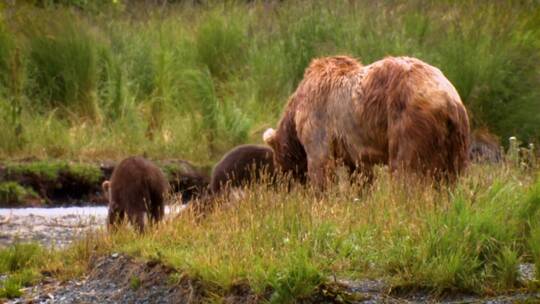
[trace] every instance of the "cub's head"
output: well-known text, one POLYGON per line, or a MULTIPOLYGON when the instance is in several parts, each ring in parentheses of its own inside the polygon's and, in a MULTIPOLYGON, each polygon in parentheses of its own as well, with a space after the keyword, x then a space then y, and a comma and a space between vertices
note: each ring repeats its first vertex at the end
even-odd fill
POLYGON ((292 177, 301 181, 304 181, 307 170, 307 157, 303 146, 300 142, 297 136, 296 131, 290 123, 284 126, 280 123, 280 127, 277 131, 271 128, 267 129, 263 134, 263 140, 274 151, 274 164, 278 170, 284 173, 292 173, 292 177))

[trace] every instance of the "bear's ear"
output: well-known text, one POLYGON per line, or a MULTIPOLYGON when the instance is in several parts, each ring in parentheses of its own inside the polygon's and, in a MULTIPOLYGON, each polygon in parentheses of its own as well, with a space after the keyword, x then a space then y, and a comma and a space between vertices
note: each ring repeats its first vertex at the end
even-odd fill
POLYGON ((110 181, 107 180, 102 183, 102 188, 105 193, 108 194, 108 192, 110 188, 110 183, 111 185, 110 181))
POLYGON ((276 133, 274 129, 272 128, 268 128, 263 134, 263 139, 266 144, 273 147, 273 145, 275 138, 276 133))

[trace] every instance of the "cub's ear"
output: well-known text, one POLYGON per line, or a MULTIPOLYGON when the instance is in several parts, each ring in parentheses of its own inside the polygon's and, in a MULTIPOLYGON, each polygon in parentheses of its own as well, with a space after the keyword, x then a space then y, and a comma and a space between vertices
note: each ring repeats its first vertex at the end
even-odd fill
POLYGON ((276 133, 274 129, 272 128, 268 128, 263 134, 263 141, 267 144, 271 146, 273 146, 274 140, 275 142, 275 137, 276 133))
POLYGON ((108 193, 108 192, 110 188, 110 183, 111 185, 110 181, 107 180, 103 182, 102 185, 103 192, 108 193))

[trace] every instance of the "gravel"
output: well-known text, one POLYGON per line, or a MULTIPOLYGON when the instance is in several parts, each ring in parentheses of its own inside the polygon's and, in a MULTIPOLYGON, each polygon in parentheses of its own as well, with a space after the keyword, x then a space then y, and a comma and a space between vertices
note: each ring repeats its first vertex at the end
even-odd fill
POLYGON ((91 216, 69 215, 57 216, 51 217, 34 215, 22 216, 13 215, 8 217, 0 216, 0 247, 4 246, 8 246, 16 242, 37 242, 47 247, 63 247, 69 244, 75 239, 82 237, 87 232, 98 229, 103 226, 105 221, 104 217, 91 216))

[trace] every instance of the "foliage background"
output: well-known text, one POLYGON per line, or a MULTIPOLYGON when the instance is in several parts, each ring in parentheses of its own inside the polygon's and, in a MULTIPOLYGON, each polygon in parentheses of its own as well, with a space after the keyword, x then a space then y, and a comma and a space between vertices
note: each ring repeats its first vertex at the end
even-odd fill
POLYGON ((389 55, 414 56, 440 68, 457 88, 470 113, 475 127, 487 127, 504 139, 514 134, 524 141, 538 142, 540 134, 540 7, 537 1, 375 1, 131 1, 39 0, 3 2, 0 26, 0 158, 12 158, 29 156, 78 159, 121 158, 128 154, 145 154, 155 158, 179 157, 202 163, 212 162, 234 145, 250 142, 259 142, 263 129, 275 125, 286 101, 302 77, 305 68, 313 57, 336 54, 349 54, 368 64, 389 55))

